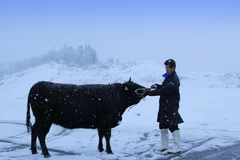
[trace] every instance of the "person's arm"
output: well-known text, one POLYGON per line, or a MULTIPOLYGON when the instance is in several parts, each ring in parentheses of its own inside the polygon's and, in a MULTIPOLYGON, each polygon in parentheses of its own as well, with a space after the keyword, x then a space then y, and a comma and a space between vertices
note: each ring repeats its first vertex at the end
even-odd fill
POLYGON ((163 85, 161 85, 161 87, 154 90, 148 91, 145 92, 146 95, 153 96, 160 96, 166 94, 171 94, 173 92, 177 91, 180 85, 180 82, 178 77, 176 76, 174 76, 167 84, 163 85))
POLYGON ((180 86, 180 81, 178 77, 176 76, 174 76, 167 84, 161 87, 161 93, 164 94, 170 94, 176 92, 180 86))

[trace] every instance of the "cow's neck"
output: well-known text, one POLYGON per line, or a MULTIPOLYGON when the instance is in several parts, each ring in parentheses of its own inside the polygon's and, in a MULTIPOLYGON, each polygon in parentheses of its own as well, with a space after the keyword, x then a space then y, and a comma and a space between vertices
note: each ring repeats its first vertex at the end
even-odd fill
POLYGON ((123 114, 127 108, 122 108, 124 109, 120 109, 119 113, 122 117, 123 114))
POLYGON ((122 116, 126 109, 127 108, 120 108, 118 111, 118 121, 122 121, 122 116))

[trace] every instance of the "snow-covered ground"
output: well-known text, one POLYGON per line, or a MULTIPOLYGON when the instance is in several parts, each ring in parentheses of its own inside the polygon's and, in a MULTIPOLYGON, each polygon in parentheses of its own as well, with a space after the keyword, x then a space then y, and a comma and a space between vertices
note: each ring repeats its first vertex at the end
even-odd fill
MULTIPOLYGON (((42 80, 47 80, 56 82, 80 84, 93 83, 110 83, 127 81, 131 77, 133 81, 148 87, 155 83, 160 83, 164 80, 161 75, 164 73, 164 66, 153 62, 135 62, 105 68, 93 66, 84 69, 76 68, 72 68, 57 64, 47 64, 18 73, 6 76, 0 80, 0 160, 35 160, 44 159, 38 147, 38 155, 32 155, 30 151, 30 134, 26 132, 25 120, 26 122, 27 97, 30 87, 36 82, 42 80)), ((186 73, 178 71, 181 82, 181 91, 180 113, 186 123, 180 124, 182 144, 183 150, 188 150, 182 154, 185 154, 234 144, 240 137, 239 94, 240 96, 240 74, 210 73, 186 73)), ((52 126, 47 138, 46 142, 53 160, 77 159, 94 160, 105 159, 133 160, 144 159, 157 159, 167 157, 157 153, 153 150, 160 146, 160 134, 157 121, 158 101, 159 97, 145 97, 140 103, 124 113, 122 124, 112 130, 111 146, 114 153, 113 155, 109 155, 104 152, 100 154, 97 149, 98 141, 97 131, 90 129, 83 129, 67 130, 55 125, 52 126)), ((170 135, 170 145, 172 145, 172 138, 170 135)), ((34 119, 32 115, 32 123, 34 119)))

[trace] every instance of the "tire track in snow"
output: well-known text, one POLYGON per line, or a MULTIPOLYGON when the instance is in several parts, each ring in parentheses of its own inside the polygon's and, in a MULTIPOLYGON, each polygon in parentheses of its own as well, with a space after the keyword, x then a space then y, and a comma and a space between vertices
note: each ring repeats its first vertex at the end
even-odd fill
MULTIPOLYGON (((73 132, 73 131, 63 128, 62 127, 60 131, 56 133, 51 136, 50 136, 46 139, 51 141, 53 141, 51 140, 57 139, 64 136, 68 135, 73 132), (59 138, 56 138, 57 137, 59 138)), ((20 138, 24 136, 28 136, 27 135, 31 134, 31 131, 29 134, 26 130, 25 132, 19 133, 15 135, 8 137, 5 138, 7 139, 11 138, 12 139, 20 138)), ((7 122, 3 121, 1 122, 0 120, 0 124, 10 124, 17 125, 21 125, 25 127, 26 125, 25 123, 15 122, 7 122)))
MULTIPOLYGON (((29 133, 26 131, 25 131, 12 136, 7 137, 3 139, 0 139, 0 142, 5 143, 11 144, 12 146, 1 148, 0 149, 0 153, 3 152, 8 152, 15 151, 20 149, 24 149, 29 147, 30 149, 30 141, 29 144, 19 143, 15 142, 17 141, 21 138, 28 136, 31 136, 31 132, 29 133)), ((52 141, 68 135, 72 133, 74 131, 63 128, 58 132, 46 138, 46 141, 52 141)), ((24 123, 17 122, 5 121, 0 121, 0 124, 18 125, 24 126, 25 128, 26 124, 24 123)), ((61 150, 53 149, 49 149, 49 151, 57 152, 58 154, 71 155, 80 155, 70 152, 66 152, 61 150)), ((40 147, 36 147, 40 150, 42 149, 40 147)))
MULTIPOLYGON (((29 133, 26 131, 24 132, 22 132, 12 136, 8 137, 6 137, 6 139, 13 138, 21 137, 26 135, 29 133)), ((0 124, 9 124, 18 125, 27 126, 23 123, 17 122, 10 122, 4 121, 0 121, 0 124)))
POLYGON ((165 157, 161 159, 163 160, 167 160, 175 158, 179 158, 182 159, 180 158, 188 153, 188 152, 201 146, 214 139, 214 137, 209 137, 211 138, 208 138, 204 140, 200 141, 196 143, 191 143, 194 145, 190 146, 192 147, 185 150, 182 150, 180 153, 176 154, 162 154, 165 155, 165 157))
MULTIPOLYGON (((8 140, 0 139, 0 142, 5 143, 7 143, 13 145, 12 147, 1 148, 0 151, 0 153, 4 152, 8 152, 15 151, 20 149, 24 149, 29 147, 29 144, 21 143, 17 143, 10 140, 8 140)), ((59 155, 82 155, 81 153, 77 153, 70 151, 65 151, 57 149, 48 148, 49 151, 57 153, 59 155)), ((40 150, 42 149, 38 146, 37 149, 40 150)))
MULTIPOLYGON (((127 146, 134 143, 138 145, 131 150, 139 150, 138 152, 128 153, 121 153, 125 155, 125 157, 137 157, 141 159, 155 159, 156 155, 160 155, 161 156, 161 160, 167 160, 175 158, 179 158, 185 155, 190 151, 201 146, 214 139, 214 137, 206 138, 208 139, 201 140, 197 142, 189 141, 181 141, 184 143, 191 143, 192 145, 191 147, 177 154, 166 154, 166 151, 161 153, 162 152, 154 151, 152 148, 157 144, 153 143, 146 144, 149 145, 149 148, 148 148, 144 147, 143 149, 141 149, 142 145, 139 144, 145 141, 150 141, 151 136, 149 135, 152 134, 147 132, 142 134, 144 135, 140 137, 139 140, 134 141, 126 143, 126 147, 125 147, 124 146, 124 150, 127 149, 127 146)), ((156 134, 152 136, 156 136, 159 134, 156 134)))

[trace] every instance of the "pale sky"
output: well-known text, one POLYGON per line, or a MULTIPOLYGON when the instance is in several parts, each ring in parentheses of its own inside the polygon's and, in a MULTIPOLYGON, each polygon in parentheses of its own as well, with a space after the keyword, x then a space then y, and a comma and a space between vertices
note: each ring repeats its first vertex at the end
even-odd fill
POLYGON ((174 58, 177 62, 177 69, 182 72, 194 71, 213 72, 240 72, 239 62, 240 56, 240 1, 236 0, 171 0, 167 1, 153 0, 115 0, 71 0, 67 1, 59 0, 43 0, 39 1, 15 0, 9 1, 0 1, 0 61, 14 61, 23 59, 35 55, 40 55, 46 53, 51 49, 59 49, 65 44, 75 47, 81 45, 90 44, 97 52, 100 60, 105 60, 109 57, 116 58, 123 62, 144 60, 162 63, 168 58, 174 58))

